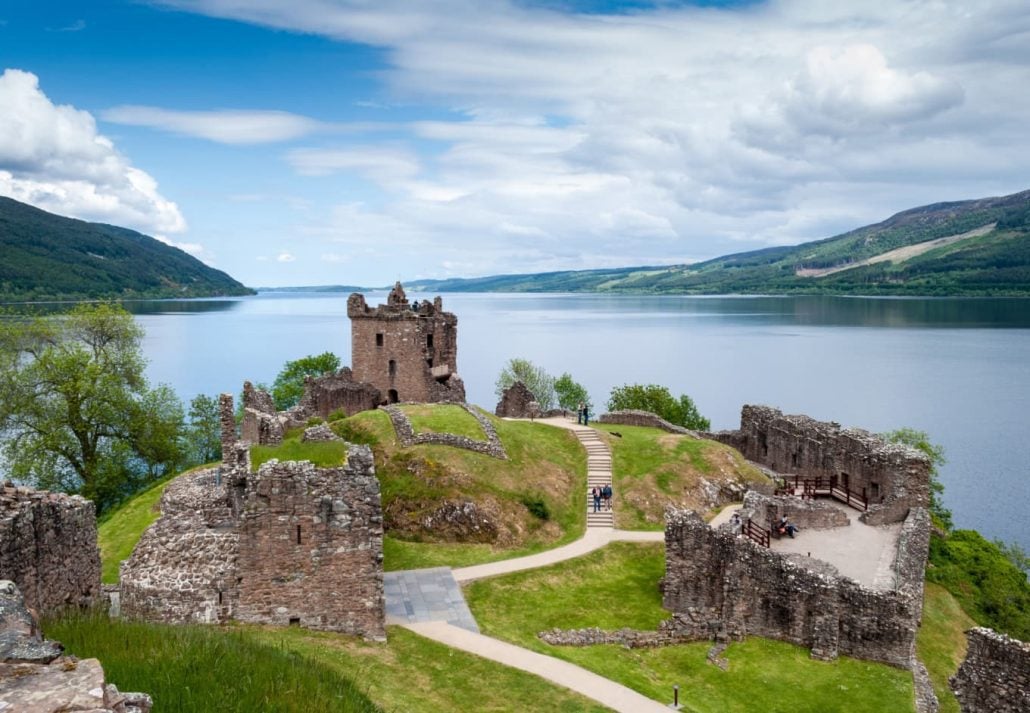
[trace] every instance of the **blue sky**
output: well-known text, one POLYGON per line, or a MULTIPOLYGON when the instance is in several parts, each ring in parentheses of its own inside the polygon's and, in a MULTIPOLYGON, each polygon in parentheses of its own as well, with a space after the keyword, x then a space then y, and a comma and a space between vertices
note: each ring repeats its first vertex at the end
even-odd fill
POLYGON ((721 3, 441 0, 414 3, 397 0, 168 0, 164 2, 16 2, 0 3, 0 192, 58 213, 132 227, 180 246, 250 285, 382 284, 401 279, 687 262, 732 252, 827 237, 919 204, 1008 193, 1030 188, 1030 9, 1023 0, 985 0, 976 4, 881 1, 827 3, 804 0, 721 3))

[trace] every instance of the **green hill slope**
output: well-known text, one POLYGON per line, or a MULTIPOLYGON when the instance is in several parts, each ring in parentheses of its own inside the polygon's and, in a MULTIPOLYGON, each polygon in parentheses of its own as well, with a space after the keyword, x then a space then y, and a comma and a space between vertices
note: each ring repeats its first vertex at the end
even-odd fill
POLYGON ((223 272, 212 268, 179 249, 142 234, 124 228, 61 217, 8 198, 0 197, 0 301, 53 299, 197 297, 251 294, 252 291, 223 272))
POLYGON ((689 294, 831 294, 900 295, 1030 295, 1030 190, 1008 196, 930 205, 901 212, 882 222, 819 241, 736 254, 686 266, 630 268, 486 277, 466 280, 446 280, 411 283, 410 288, 446 291, 593 292, 689 294))

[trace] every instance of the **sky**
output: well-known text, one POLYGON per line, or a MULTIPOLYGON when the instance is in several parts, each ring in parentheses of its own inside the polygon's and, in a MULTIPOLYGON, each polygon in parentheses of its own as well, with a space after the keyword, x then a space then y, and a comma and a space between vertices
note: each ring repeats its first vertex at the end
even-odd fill
POLYGON ((93 0, 89 1, 0 0, 0 193, 60 214, 130 227, 182 248, 251 286, 344 284, 383 285, 402 280, 692 262, 731 253, 828 237, 924 204, 1012 193, 1030 188, 1030 5, 1024 0, 670 2, 583 0, 93 0))

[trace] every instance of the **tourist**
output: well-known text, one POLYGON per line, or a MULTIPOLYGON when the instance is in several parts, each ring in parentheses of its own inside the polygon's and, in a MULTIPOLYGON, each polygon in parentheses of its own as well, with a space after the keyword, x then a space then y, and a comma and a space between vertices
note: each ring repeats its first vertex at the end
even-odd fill
POLYGON ((588 405, 584 403, 582 414, 583 412, 583 425, 588 425, 589 420, 588 405))
POLYGON ((603 487, 602 494, 605 504, 605 508, 609 513, 612 509, 612 498, 613 492, 610 482, 603 487))
POLYGON ((583 402, 579 402, 577 409, 577 423, 581 425, 583 422, 584 406, 583 402))
POLYGON ((793 540, 795 536, 795 533, 799 531, 799 527, 789 521, 785 514, 781 518, 777 527, 779 535, 788 534, 793 540))
POLYGON ((742 531, 743 523, 739 514, 739 512, 734 512, 730 520, 732 530, 735 535, 740 535, 742 531))
POLYGON ((593 502, 593 512, 597 512, 600 510, 602 493, 599 487, 596 486, 591 490, 593 502))

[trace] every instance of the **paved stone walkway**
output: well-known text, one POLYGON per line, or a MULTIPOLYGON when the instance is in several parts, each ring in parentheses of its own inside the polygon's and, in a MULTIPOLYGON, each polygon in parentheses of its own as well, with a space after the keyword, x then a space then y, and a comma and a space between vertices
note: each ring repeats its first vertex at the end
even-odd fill
POLYGON ((450 568, 440 567, 426 569, 386 572, 384 578, 387 624, 402 624, 436 621, 443 622, 478 633, 479 629, 450 568))
MULTIPOLYGON (((505 665, 523 670, 579 693, 621 713, 668 713, 668 707, 628 688, 573 664, 492 638, 440 622, 406 624, 407 628, 421 635, 439 642, 505 665)), ((532 701, 513 702, 513 709, 532 710, 532 701)))

